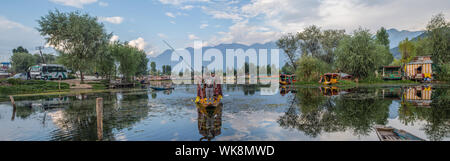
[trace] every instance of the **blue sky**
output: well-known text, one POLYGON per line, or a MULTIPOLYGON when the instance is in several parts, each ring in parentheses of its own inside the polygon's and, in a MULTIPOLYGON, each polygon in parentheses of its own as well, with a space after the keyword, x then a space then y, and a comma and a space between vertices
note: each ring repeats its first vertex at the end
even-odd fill
MULTIPOLYGON (((316 24, 325 29, 344 29, 349 33, 360 26, 374 31, 383 26, 387 28, 394 28, 402 30, 424 30, 427 23, 434 14, 443 13, 448 17, 450 13, 450 0, 434 0, 430 1, 416 0, 372 0, 368 1, 358 0, 213 0, 74 0, 5 0, 0 2, 0 61, 8 60, 12 49, 21 45, 33 53, 37 52, 34 47, 45 45, 44 40, 35 29, 39 18, 45 15, 51 10, 58 9, 62 11, 80 11, 98 17, 100 22, 104 23, 108 32, 113 32, 115 37, 123 41, 127 41, 139 48, 143 49, 151 56, 155 56, 167 49, 161 40, 166 40, 176 48, 183 48, 191 46, 195 40, 203 40, 204 44, 210 46, 225 43, 239 43, 248 45, 256 43, 263 43, 276 40, 280 35, 290 32, 297 32, 310 25, 316 24)), ((52 52, 52 49, 46 49, 47 52, 52 52)))

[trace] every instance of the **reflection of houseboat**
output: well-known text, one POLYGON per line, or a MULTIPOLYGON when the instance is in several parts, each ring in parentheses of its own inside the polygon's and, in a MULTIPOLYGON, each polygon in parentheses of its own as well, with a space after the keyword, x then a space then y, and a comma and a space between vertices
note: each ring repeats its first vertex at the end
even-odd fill
POLYGON ((433 70, 432 72, 432 67, 433 61, 432 61, 430 56, 418 56, 420 57, 415 57, 411 62, 405 65, 405 70, 404 68, 405 76, 409 79, 418 80, 422 80, 425 78, 432 78, 433 70))
POLYGON ((281 96, 284 96, 289 93, 296 93, 296 90, 294 86, 287 85, 284 85, 280 86, 280 92, 281 96))
POLYGON ((283 85, 288 85, 292 84, 296 82, 296 77, 295 75, 291 75, 281 74, 280 77, 280 84, 283 85))
POLYGON ((209 141, 213 139, 217 136, 221 134, 222 120, 222 109, 223 105, 219 103, 219 106, 215 107, 207 107, 197 106, 198 112, 198 128, 199 132, 203 137, 199 140, 201 141, 205 139, 209 141))
POLYGON ((400 80, 402 79, 402 75, 401 66, 385 66, 384 65, 383 70, 382 76, 384 80, 400 80))
POLYGON ((402 93, 401 88, 391 88, 387 89, 382 89, 382 95, 384 99, 400 100, 401 98, 402 93))
POLYGON ((432 100, 431 98, 432 92, 431 86, 416 86, 418 87, 413 87, 407 88, 404 92, 403 100, 406 101, 413 104, 413 105, 418 106, 430 107, 432 100))
POLYGON ((331 87, 325 86, 327 87, 321 87, 320 90, 323 96, 335 96, 340 94, 340 89, 337 87, 331 87))
POLYGON ((319 83, 323 83, 325 85, 337 84, 340 77, 340 74, 336 73, 326 73, 328 74, 324 74, 323 77, 322 75, 319 81, 319 83))

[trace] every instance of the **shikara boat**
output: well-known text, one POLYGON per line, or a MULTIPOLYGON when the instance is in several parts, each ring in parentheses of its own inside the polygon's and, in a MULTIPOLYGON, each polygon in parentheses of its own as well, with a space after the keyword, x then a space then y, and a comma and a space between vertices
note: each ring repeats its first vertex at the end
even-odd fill
POLYGON ((319 83, 323 83, 325 85, 331 85, 339 83, 340 75, 341 74, 335 73, 328 73, 324 74, 324 75, 320 77, 319 83))
POLYGON ((295 75, 291 75, 281 74, 280 77, 280 84, 283 85, 288 85, 292 84, 296 82, 296 77, 295 75))
POLYGON ((425 141, 425 140, 414 135, 410 133, 403 130, 400 130, 392 127, 378 126, 379 127, 375 127, 375 128, 377 135, 381 141, 425 141))
POLYGON ((205 90, 204 86, 202 89, 201 85, 198 85, 197 94, 197 96, 195 102, 198 106, 206 108, 207 107, 216 107, 220 105, 221 103, 221 99, 223 98, 221 85, 220 84, 216 84, 214 88, 214 94, 213 98, 208 99, 205 94, 205 90))

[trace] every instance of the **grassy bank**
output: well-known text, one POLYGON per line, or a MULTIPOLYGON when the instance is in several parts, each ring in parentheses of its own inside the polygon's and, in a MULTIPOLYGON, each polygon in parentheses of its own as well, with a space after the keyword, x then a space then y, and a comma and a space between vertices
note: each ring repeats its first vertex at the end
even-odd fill
MULTIPOLYGON (((341 80, 340 80, 338 84, 332 85, 335 86, 349 86, 374 85, 405 85, 420 84, 420 82, 417 82, 409 80, 392 80, 384 81, 386 80, 381 80, 375 79, 377 80, 364 80, 360 81, 357 83, 353 81, 341 80)), ((296 85, 303 86, 323 86, 323 84, 322 83, 314 82, 296 82, 295 86, 296 85)))
POLYGON ((69 84, 61 82, 60 85, 61 91, 59 88, 59 84, 58 82, 54 82, 38 80, 30 80, 10 79, 1 79, 0 82, 0 96, 14 95, 17 94, 34 93, 51 92, 62 91, 66 91, 70 89, 69 84))

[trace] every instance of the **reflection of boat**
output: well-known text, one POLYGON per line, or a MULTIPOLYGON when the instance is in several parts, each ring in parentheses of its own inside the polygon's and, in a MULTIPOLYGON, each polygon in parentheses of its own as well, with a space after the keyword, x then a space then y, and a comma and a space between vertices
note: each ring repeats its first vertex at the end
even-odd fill
POLYGON ((379 127, 375 127, 375 128, 377 135, 381 141, 426 141, 410 133, 403 130, 400 130, 395 128, 382 126, 377 126, 379 127))
POLYGON ((340 93, 340 92, 339 88, 334 86, 332 87, 324 86, 326 87, 321 87, 320 89, 321 93, 325 96, 332 96, 339 95, 340 93))
POLYGON ((223 106, 224 105, 220 104, 216 107, 206 107, 197 105, 198 113, 198 128, 199 132, 203 137, 199 140, 201 141, 205 139, 209 141, 213 139, 217 136, 221 134, 222 120, 222 108, 223 106))
POLYGON ((212 99, 210 98, 209 100, 206 96, 206 85, 203 86, 205 87, 201 87, 201 85, 198 85, 197 94, 197 96, 195 102, 198 105, 204 107, 211 107, 209 106, 218 107, 221 102, 221 100, 223 96, 222 89, 220 84, 216 84, 213 88, 214 88, 214 95, 212 99))
POLYGON ((284 96, 289 93, 296 93, 296 89, 292 86, 289 86, 284 85, 280 86, 280 92, 281 96, 284 96))
POLYGON ((288 85, 292 84, 296 82, 296 77, 295 75, 291 75, 281 74, 280 77, 280 84, 283 85, 288 85))
POLYGON ((171 87, 150 87, 151 89, 159 91, 168 90, 172 90, 175 88, 171 87))
POLYGON ((323 83, 325 85, 330 85, 339 83, 338 81, 340 77, 340 74, 336 73, 326 73, 328 74, 324 74, 323 77, 322 75, 319 81, 319 83, 323 83))

